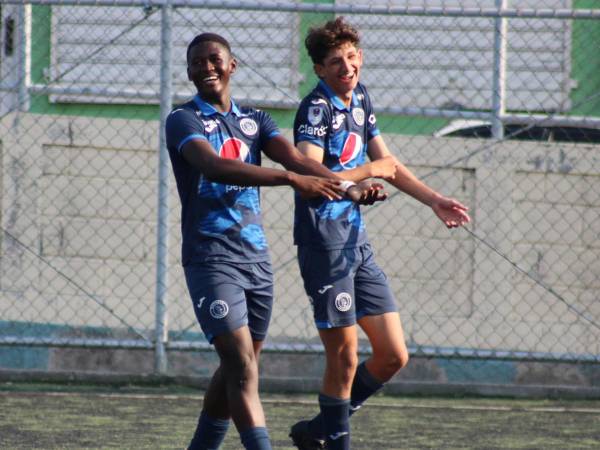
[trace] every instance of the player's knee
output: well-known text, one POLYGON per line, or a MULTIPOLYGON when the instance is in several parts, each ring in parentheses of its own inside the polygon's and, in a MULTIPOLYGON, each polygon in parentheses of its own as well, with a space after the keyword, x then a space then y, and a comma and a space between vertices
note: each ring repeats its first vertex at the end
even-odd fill
POLYGON ((394 353, 389 356, 387 364, 390 371, 394 374, 398 372, 408 364, 409 357, 408 353, 403 351, 399 351, 394 353))
POLYGON ((357 368, 358 364, 358 357, 356 351, 350 350, 340 352, 339 357, 339 363, 340 375, 342 382, 347 384, 351 383, 357 368))
POLYGON ((248 384, 257 380, 258 374, 257 362, 253 352, 250 352, 241 354, 224 362, 224 373, 230 384, 231 384, 243 390, 248 384))

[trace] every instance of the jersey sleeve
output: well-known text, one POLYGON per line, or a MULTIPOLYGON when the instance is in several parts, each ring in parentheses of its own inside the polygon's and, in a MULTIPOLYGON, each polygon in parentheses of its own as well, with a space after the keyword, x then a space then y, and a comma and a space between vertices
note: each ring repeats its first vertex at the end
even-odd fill
POLYGON ((375 114, 373 108, 370 96, 367 91, 365 87, 363 86, 365 113, 367 121, 366 120, 367 134, 367 142, 376 136, 380 135, 380 131, 377 126, 377 122, 375 114))
POLYGON ((183 146, 188 142, 194 139, 207 139, 205 134, 203 125, 192 110, 183 108, 179 108, 172 111, 168 117, 166 123, 166 129, 167 147, 181 154, 183 146))
POLYGON ((277 125, 270 115, 267 112, 260 110, 257 115, 259 126, 260 133, 259 135, 261 146, 261 148, 264 147, 265 143, 276 136, 280 135, 281 133, 277 125))
POLYGON ((326 148, 326 138, 327 132, 331 124, 331 113, 328 103, 323 99, 316 97, 311 98, 309 97, 302 102, 296 114, 294 125, 294 142, 296 145, 300 142, 307 141, 319 147, 326 148))

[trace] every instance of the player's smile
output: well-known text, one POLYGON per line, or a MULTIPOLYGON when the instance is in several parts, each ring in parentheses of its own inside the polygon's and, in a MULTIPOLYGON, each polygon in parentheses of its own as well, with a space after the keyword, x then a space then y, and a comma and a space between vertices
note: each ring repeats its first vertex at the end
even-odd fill
POLYGON ((188 65, 187 71, 189 80, 193 82, 197 89, 200 96, 209 103, 229 105, 229 79, 236 67, 236 61, 229 53, 225 47, 215 42, 208 41, 201 43, 190 49, 188 65))
POLYGON ((321 64, 315 64, 315 70, 318 76, 348 105, 350 104, 352 93, 359 80, 360 70, 362 63, 362 51, 356 48, 353 44, 347 42, 329 51, 321 64))

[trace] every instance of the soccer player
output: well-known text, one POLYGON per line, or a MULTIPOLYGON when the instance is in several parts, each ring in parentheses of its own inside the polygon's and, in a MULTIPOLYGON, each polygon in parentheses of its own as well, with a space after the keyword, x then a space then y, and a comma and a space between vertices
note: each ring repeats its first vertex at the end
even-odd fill
MULTIPOLYGON (((273 287, 270 259, 261 221, 258 186, 290 185, 301 195, 307 197, 322 196, 332 201, 339 200, 345 191, 354 200, 369 203, 381 200, 383 196, 378 187, 352 186, 346 189, 328 169, 303 155, 281 135, 269 115, 263 111, 240 107, 231 99, 229 81, 237 66, 228 42, 219 34, 205 33, 197 36, 190 42, 187 51, 187 75, 197 89, 197 95, 189 102, 173 109, 166 122, 167 145, 182 205, 182 260, 187 284, 196 316, 206 337, 214 346, 220 358, 220 365, 213 376, 206 394, 195 434, 189 446, 190 450, 218 448, 224 437, 232 416, 245 449, 271 449, 262 406, 258 394, 258 358, 271 316, 273 287), (260 167, 261 150, 269 157, 285 166, 288 171, 260 167)), ((395 163, 390 158, 382 164, 374 165, 365 173, 383 176, 394 171, 395 163)))
MULTIPOLYGON (((320 413, 311 420, 300 421, 291 428, 290 436, 297 447, 303 450, 325 448, 334 450, 350 448, 349 416, 359 409, 365 400, 376 392, 406 364, 409 357, 395 300, 385 275, 375 262, 358 205, 347 201, 333 202, 326 199, 306 199, 296 195, 294 239, 298 249, 298 258, 305 289, 313 306, 314 320, 326 352, 326 366, 319 397, 320 413), (357 324, 364 330, 372 347, 372 356, 359 365, 357 354, 357 324)), ((378 129, 369 94, 359 80, 363 58, 358 31, 340 17, 308 32, 305 44, 320 80, 314 90, 301 101, 294 124, 294 140, 299 150, 307 156, 349 179, 360 172, 367 155, 373 162, 392 156, 378 129)), ((420 181, 400 162, 396 161, 395 176, 387 178, 392 185, 430 207, 440 220, 449 228, 461 226, 470 220, 465 206, 453 199, 442 196, 420 181)))

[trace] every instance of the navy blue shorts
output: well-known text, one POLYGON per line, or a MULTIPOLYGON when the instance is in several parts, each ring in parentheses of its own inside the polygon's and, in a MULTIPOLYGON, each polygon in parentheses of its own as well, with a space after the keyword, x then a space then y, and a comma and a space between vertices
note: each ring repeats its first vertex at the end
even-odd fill
POLYGON ((196 264, 184 267, 186 280, 197 319, 208 341, 212 343, 213 339, 219 335, 233 331, 245 325, 249 327, 253 339, 258 341, 265 339, 271 316, 273 301, 273 274, 270 262, 254 263, 231 263, 217 262, 213 263, 196 264))
POLYGON ((301 246, 298 247, 298 258, 305 289, 313 308, 314 318, 317 328, 324 329, 354 325, 360 318, 397 311, 396 301, 387 281, 387 277, 375 262, 371 246, 367 243, 359 247, 336 250, 319 250, 301 246))

